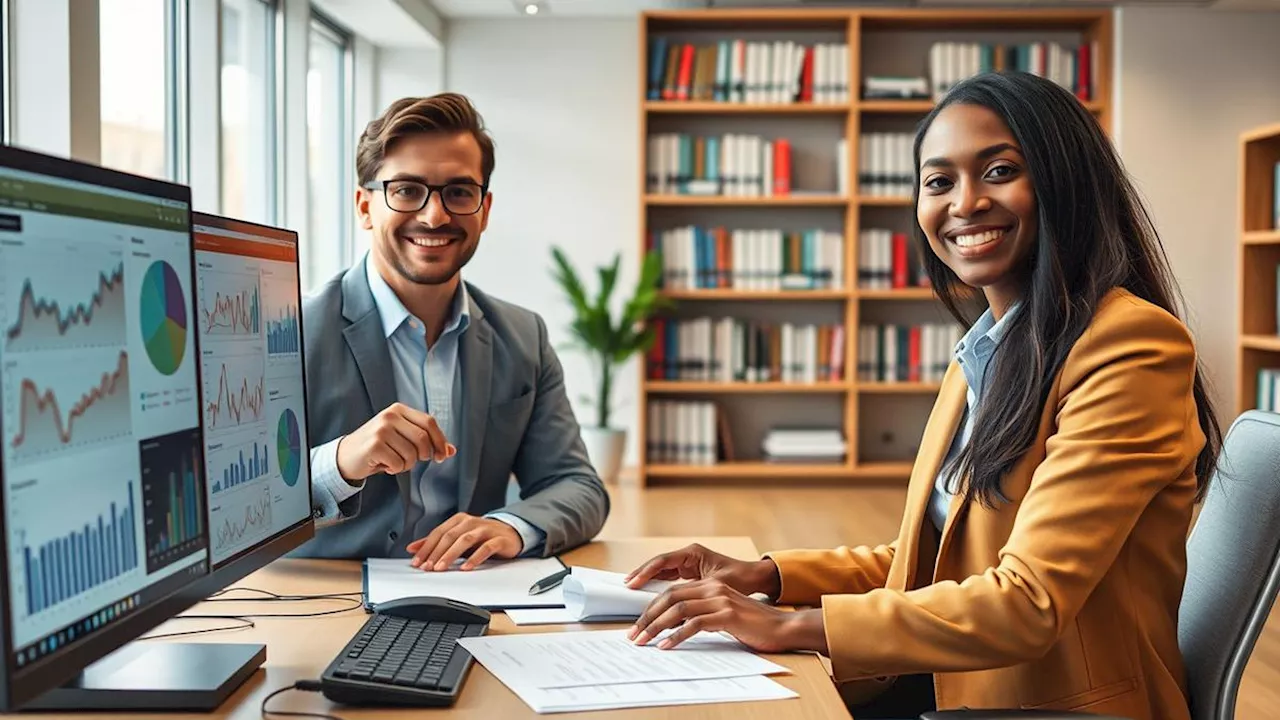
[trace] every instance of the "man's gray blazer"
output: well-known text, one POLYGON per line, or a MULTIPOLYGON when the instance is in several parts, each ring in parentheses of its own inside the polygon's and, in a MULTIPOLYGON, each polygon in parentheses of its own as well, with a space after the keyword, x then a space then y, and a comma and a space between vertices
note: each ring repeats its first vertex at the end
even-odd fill
MULTIPOLYGON (((565 392, 562 368, 548 340, 545 324, 537 314, 493 298, 468 283, 472 320, 461 341, 458 361, 462 392, 459 510, 478 516, 501 508, 544 531, 543 556, 556 554, 593 539, 609 515, 609 497, 589 460, 565 392), (510 477, 514 473, 520 488, 520 500, 505 506, 510 477)), ((366 275, 364 260, 304 299, 302 315, 308 401, 309 443, 315 447, 352 432, 397 400, 390 351, 366 275)), ((418 518, 411 517, 408 472, 392 477, 381 473, 366 478, 363 490, 339 504, 340 522, 317 526, 316 537, 290 554, 295 557, 355 558, 409 556, 404 546, 414 538, 404 537, 418 518)))

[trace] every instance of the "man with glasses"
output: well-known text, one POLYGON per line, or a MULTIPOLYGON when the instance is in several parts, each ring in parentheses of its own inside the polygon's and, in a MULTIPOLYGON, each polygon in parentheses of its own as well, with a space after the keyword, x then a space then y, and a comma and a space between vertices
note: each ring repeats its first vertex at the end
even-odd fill
POLYGON ((462 95, 449 94, 398 100, 364 129, 357 151, 356 207, 363 228, 371 232, 371 249, 364 259, 306 298, 303 308, 316 537, 293 553, 296 557, 412 557, 411 564, 427 571, 474 568, 486 559, 554 555, 591 539, 602 527, 609 511, 609 498, 589 461, 565 392, 562 370, 539 315, 494 298, 462 280, 460 272, 476 251, 494 200, 488 188, 494 167, 494 145, 473 105, 462 95), (520 486, 519 500, 507 503, 507 491, 512 474, 520 486))

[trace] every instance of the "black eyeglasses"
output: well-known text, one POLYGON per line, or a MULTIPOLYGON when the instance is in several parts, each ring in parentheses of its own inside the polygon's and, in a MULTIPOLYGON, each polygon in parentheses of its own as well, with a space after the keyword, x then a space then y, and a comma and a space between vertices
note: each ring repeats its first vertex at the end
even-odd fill
POLYGON ((474 214, 480 210, 488 186, 469 182, 456 182, 439 185, 429 184, 411 180, 376 180, 363 186, 368 190, 382 190, 387 207, 394 211, 404 213, 416 213, 422 210, 429 201, 432 192, 438 192, 445 210, 454 215, 467 215, 474 214))

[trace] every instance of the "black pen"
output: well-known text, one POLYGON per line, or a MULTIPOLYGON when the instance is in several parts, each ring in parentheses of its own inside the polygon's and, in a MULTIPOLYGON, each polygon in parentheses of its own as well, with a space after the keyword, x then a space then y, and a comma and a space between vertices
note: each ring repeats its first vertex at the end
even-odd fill
POLYGON ((564 578, 571 574, 570 568, 566 568, 560 571, 538 581, 531 586, 528 593, 530 595, 536 595, 552 589, 558 586, 563 582, 564 578))

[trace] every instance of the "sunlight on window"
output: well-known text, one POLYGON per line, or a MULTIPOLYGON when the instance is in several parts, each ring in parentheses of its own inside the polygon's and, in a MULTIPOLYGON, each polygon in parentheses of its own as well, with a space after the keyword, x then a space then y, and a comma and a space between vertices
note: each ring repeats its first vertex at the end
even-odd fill
POLYGON ((309 68, 307 78, 308 167, 309 171, 309 247, 311 258, 303 282, 309 287, 323 282, 344 267, 343 241, 346 218, 343 204, 351 202, 346 189, 352 184, 344 171, 347 144, 344 140, 344 71, 345 47, 333 33, 323 26, 313 25, 310 43, 309 68))
POLYGON ((99 0, 101 111, 101 165, 148 176, 163 178, 167 176, 167 111, 169 100, 166 79, 165 22, 165 0, 99 0))
POLYGON ((274 219, 275 157, 274 65, 273 54, 274 9, 264 0, 222 0, 221 134, 222 170, 222 212, 232 217, 268 224, 274 219))

